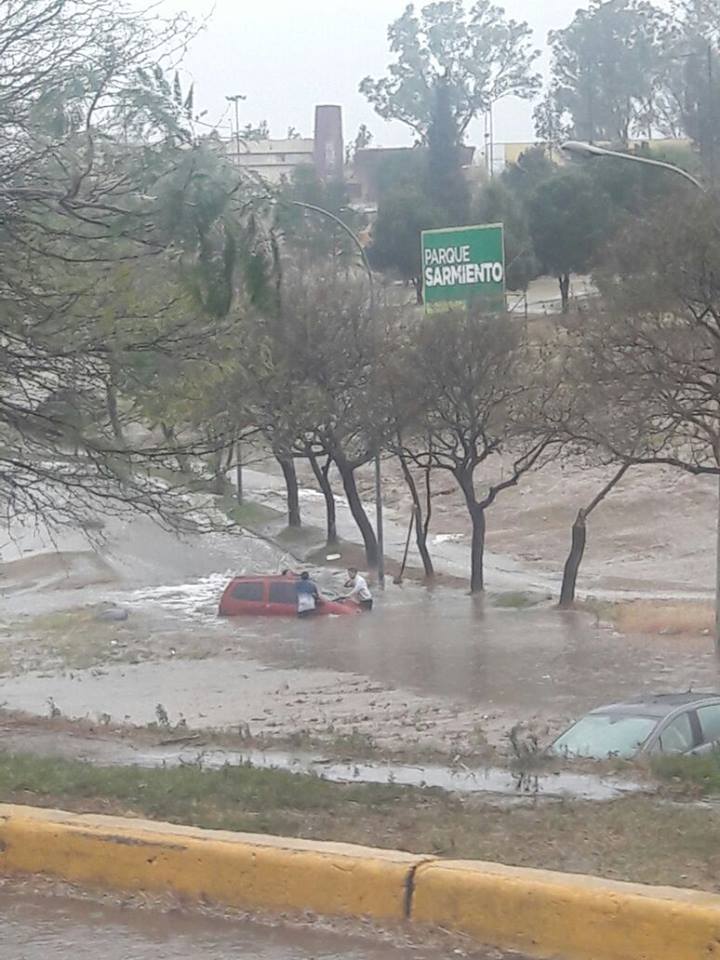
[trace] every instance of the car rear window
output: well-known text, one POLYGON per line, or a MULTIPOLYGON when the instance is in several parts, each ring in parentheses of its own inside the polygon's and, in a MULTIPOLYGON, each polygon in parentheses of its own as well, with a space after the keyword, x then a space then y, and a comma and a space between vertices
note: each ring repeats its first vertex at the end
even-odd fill
POLYGON ((297 589, 294 581, 276 582, 270 584, 269 599, 270 603, 287 604, 296 604, 297 600, 297 589))
POLYGON ((254 582, 241 582, 235 585, 232 594, 233 598, 244 601, 258 602, 262 602, 264 598, 264 584, 259 581, 254 582))

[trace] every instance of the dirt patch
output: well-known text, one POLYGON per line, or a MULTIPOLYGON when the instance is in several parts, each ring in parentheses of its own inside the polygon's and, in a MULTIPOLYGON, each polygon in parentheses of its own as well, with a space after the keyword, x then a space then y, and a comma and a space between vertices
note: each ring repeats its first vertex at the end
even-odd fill
POLYGON ((714 610, 711 603, 695 602, 683 602, 643 601, 639 600, 630 602, 612 605, 611 616, 616 629, 627 634, 682 636, 709 636, 714 626, 714 610))
POLYGON ((91 550, 84 551, 63 551, 39 553, 1 564, 0 569, 5 591, 34 588, 47 590, 78 589, 96 585, 115 583, 119 581, 118 575, 110 563, 99 554, 91 550))

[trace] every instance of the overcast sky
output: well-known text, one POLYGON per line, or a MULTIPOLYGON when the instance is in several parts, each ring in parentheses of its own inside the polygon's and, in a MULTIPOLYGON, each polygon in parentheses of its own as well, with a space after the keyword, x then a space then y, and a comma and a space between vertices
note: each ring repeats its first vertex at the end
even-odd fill
MULTIPOLYGON (((267 120, 273 137, 284 137, 289 126, 294 126, 305 136, 312 136, 313 108, 317 103, 337 103, 343 106, 346 140, 353 138, 360 123, 366 123, 374 133, 376 145, 386 146, 410 143, 410 135, 401 124, 383 122, 356 89, 364 75, 381 76, 389 60, 386 26, 403 12, 407 0, 207 0, 165 0, 169 6, 186 10, 197 17, 210 16, 207 27, 193 43, 185 62, 187 81, 195 81, 197 108, 209 111, 205 119, 215 123, 226 113, 225 95, 242 92, 248 98, 242 105, 241 123, 267 120)), ((534 30, 536 46, 545 48, 547 30, 565 26, 581 3, 576 0, 507 0, 506 10, 513 18, 526 20, 534 30)), ((495 141, 520 141, 532 138, 531 105, 508 99, 496 106, 495 141)), ((470 130, 469 142, 481 143, 482 133, 478 124, 470 130)))

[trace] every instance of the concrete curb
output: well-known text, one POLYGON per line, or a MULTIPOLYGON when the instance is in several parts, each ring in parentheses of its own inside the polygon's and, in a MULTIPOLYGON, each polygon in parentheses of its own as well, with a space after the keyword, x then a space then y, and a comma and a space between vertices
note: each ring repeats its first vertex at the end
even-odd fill
POLYGON ((610 881, 594 877, 507 866, 477 861, 437 861, 417 867, 411 917, 415 922, 432 924, 467 933, 483 942, 500 947, 519 950, 534 957, 568 960, 694 960, 720 956, 720 896, 675 888, 610 881))
POLYGON ((400 852, 335 843, 325 843, 191 828, 150 821, 91 815, 76 815, 59 811, 0 804, 0 875, 43 874, 76 882, 132 891, 169 892, 237 907, 283 909, 398 921, 407 917, 409 877, 424 858, 400 852))
POLYGON ((720 955, 720 896, 687 890, 608 881, 597 878, 512 867, 476 861, 447 861, 374 848, 197 829, 150 821, 68 813, 22 806, 0 805, 0 875, 42 874, 70 881, 132 891, 169 892, 237 907, 303 911, 386 920, 409 920, 469 934, 498 948, 518 949, 535 957, 562 960, 693 960, 720 955))

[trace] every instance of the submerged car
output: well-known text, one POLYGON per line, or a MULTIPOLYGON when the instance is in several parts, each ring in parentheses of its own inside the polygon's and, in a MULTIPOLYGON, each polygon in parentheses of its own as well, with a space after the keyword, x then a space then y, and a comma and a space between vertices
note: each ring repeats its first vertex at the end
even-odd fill
MULTIPOLYGON (((297 576, 292 574, 280 575, 234 577, 227 586, 220 601, 219 612, 220 616, 297 616, 297 576)), ((353 602, 328 599, 321 599, 316 610, 317 615, 352 615, 360 612, 360 607, 353 602)))
POLYGON ((720 740, 720 695, 713 693, 698 693, 689 692, 678 694, 659 694, 598 707, 580 719, 556 739, 547 750, 560 757, 593 759, 628 758, 650 754, 701 754, 717 748, 720 740))

